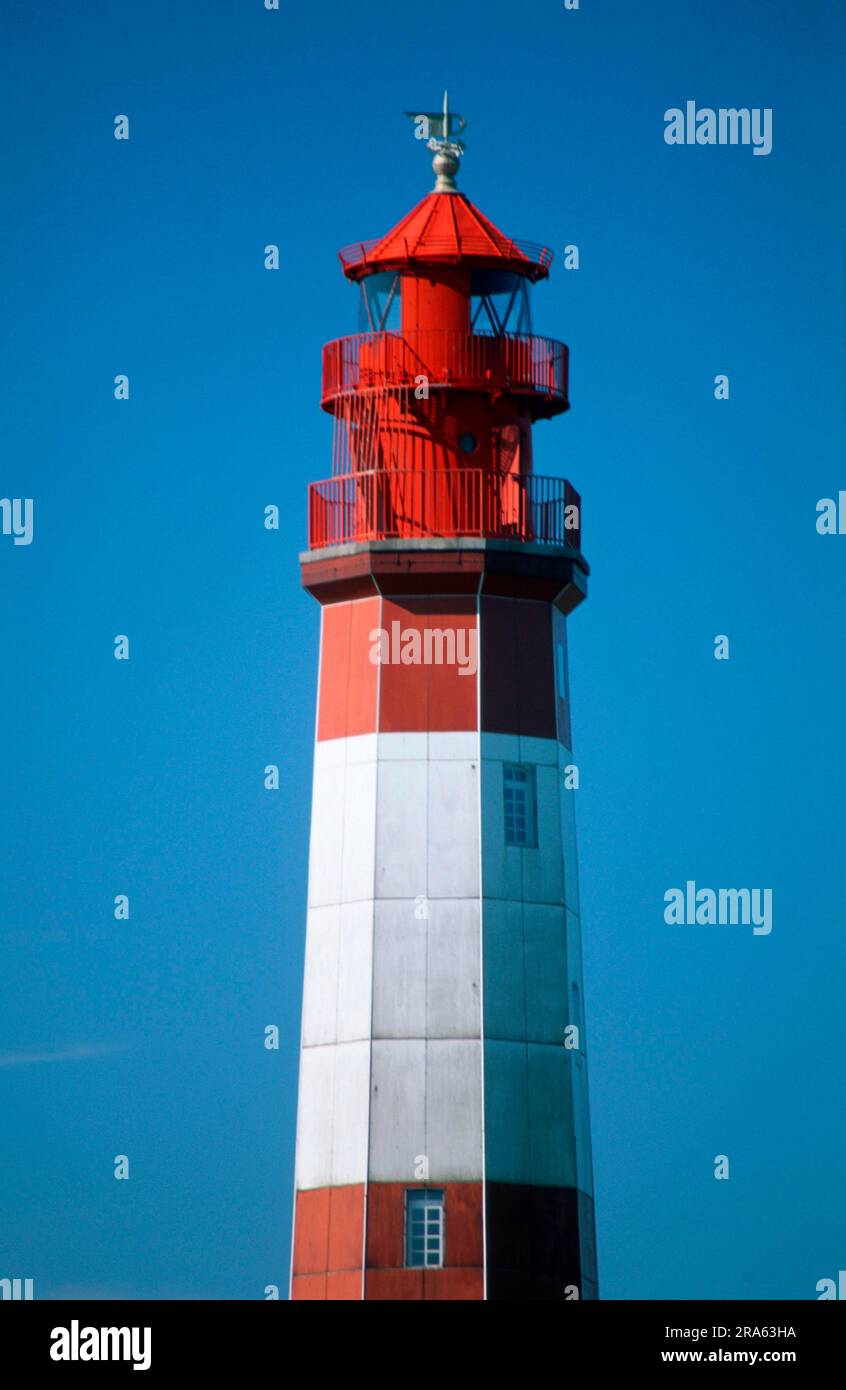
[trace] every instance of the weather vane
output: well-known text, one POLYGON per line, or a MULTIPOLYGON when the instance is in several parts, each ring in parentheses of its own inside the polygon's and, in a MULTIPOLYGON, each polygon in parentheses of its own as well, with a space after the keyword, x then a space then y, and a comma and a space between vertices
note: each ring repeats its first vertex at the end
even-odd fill
POLYGON ((404 113, 415 122, 415 138, 427 141, 428 148, 434 153, 433 166, 436 175, 435 192, 456 192, 455 177, 458 171, 460 158, 464 153, 464 145, 451 137, 460 133, 466 128, 466 122, 460 114, 449 111, 447 91, 444 91, 443 112, 404 113))

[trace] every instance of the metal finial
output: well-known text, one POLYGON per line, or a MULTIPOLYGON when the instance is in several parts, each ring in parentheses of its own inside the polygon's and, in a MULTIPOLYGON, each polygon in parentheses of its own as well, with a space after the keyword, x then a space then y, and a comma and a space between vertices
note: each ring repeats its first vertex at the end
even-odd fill
POLYGON ((417 124, 417 138, 424 138, 432 130, 440 130, 440 135, 433 135, 428 140, 428 149, 434 153, 433 168, 436 175, 435 191, 449 193, 457 192, 455 177, 459 169, 459 160, 465 151, 462 143, 450 137, 466 129, 466 122, 460 114, 449 111, 447 91, 444 91, 443 112, 414 113, 406 112, 417 124))

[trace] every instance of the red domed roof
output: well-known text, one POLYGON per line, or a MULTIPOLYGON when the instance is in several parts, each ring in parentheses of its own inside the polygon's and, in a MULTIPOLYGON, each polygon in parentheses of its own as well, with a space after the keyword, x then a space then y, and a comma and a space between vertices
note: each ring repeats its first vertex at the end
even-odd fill
POLYGON ((377 271, 399 270, 415 265, 440 264, 465 264, 492 269, 511 270, 535 281, 547 275, 552 256, 550 248, 508 238, 462 194, 435 191, 429 194, 383 238, 346 247, 339 253, 347 278, 358 280, 377 271))

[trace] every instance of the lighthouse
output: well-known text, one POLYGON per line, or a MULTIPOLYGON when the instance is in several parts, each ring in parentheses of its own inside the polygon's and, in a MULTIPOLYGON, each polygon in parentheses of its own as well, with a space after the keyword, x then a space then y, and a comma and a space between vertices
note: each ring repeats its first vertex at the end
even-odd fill
POLYGON ((323 349, 322 408, 333 417, 332 474, 308 489, 308 549, 300 556, 303 586, 319 603, 321 622, 298 1108, 291 1297, 309 1300, 561 1300, 598 1297, 574 807, 580 778, 571 732, 566 619, 586 596, 588 568, 581 551, 581 497, 567 481, 533 471, 533 427, 568 410, 568 348, 534 332, 535 296, 550 273, 550 250, 503 234, 457 187, 463 120, 445 109, 415 121, 428 124, 436 187, 383 237, 344 248, 339 258, 358 299, 358 330, 323 349))

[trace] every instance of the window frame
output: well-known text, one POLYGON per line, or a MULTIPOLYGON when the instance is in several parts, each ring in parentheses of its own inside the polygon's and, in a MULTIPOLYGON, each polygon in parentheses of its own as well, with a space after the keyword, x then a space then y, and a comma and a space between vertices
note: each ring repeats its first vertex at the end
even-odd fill
POLYGON ((444 1268, 446 1261, 445 1189, 439 1188, 424 1188, 405 1188, 403 1217, 404 1235, 404 1268, 423 1270, 444 1268), (422 1235, 422 1261, 412 1261, 414 1239, 412 1231, 412 1214, 415 1208, 422 1209, 423 1230, 422 1235), (430 1234, 429 1227, 432 1210, 437 1213, 437 1231, 435 1235, 437 1261, 428 1260, 430 1234))
POLYGON ((538 849, 538 839, 536 781, 536 772, 534 764, 507 762, 503 762, 503 832, 506 846, 521 849, 538 849), (513 812, 509 817, 509 777, 511 773, 512 778, 511 787, 519 786, 522 779, 525 786, 525 809, 523 818, 525 825, 525 839, 509 838, 509 819, 511 819, 515 834, 517 818, 513 812), (515 773, 522 775, 519 779, 512 777, 515 773))

